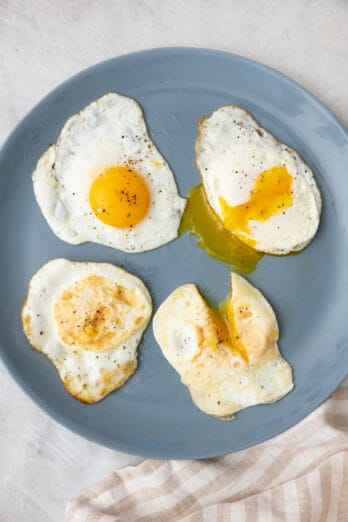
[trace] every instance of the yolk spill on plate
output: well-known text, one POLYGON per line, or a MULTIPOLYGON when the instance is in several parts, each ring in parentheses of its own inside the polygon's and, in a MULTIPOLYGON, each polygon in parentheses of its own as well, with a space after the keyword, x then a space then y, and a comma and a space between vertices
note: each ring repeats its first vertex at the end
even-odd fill
POLYGON ((223 218, 224 226, 230 231, 237 235, 243 241, 252 246, 256 244, 255 239, 246 236, 251 233, 249 226, 250 220, 261 222, 265 222, 271 217, 284 211, 291 206, 293 202, 292 189, 292 183, 293 179, 285 166, 275 166, 260 173, 255 180, 254 185, 250 193, 250 199, 245 203, 235 206, 230 206, 223 197, 219 197, 223 218))
POLYGON ((235 269, 246 273, 251 272, 255 269, 258 262, 262 257, 261 253, 256 251, 244 243, 224 228, 222 223, 211 208, 207 202, 202 185, 198 185, 189 192, 187 204, 182 219, 179 230, 180 234, 186 232, 199 238, 197 245, 204 250, 211 256, 215 258, 228 263, 235 269))
POLYGON ((90 205, 94 213, 100 221, 108 225, 119 228, 131 228, 143 220, 148 212, 150 204, 150 193, 146 183, 142 176, 137 172, 128 166, 113 166, 106 169, 95 178, 90 188, 89 199, 90 205))

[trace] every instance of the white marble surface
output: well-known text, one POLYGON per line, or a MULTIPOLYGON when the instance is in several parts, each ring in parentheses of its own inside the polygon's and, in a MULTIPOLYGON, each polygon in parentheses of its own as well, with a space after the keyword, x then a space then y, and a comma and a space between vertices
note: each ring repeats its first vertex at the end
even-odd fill
MULTIPOLYGON (((310 90, 329 106, 343 123, 348 124, 347 86, 348 82, 348 2, 343 0, 134 0, 83 0, 52 2, 41 0, 0 0, 0 143, 32 106, 53 87, 85 67, 110 57, 145 48, 181 45, 222 49, 255 59, 281 70, 310 90)), ((44 522, 61 520, 67 500, 82 488, 119 467, 140 460, 95 445, 66 430, 50 419, 27 398, 0 363, 0 521, 5 522, 44 522)))

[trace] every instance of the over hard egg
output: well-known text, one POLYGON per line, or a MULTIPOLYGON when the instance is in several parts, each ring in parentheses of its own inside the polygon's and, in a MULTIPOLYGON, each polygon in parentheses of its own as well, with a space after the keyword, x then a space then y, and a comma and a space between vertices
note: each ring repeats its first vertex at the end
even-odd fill
POLYGON ((279 333, 276 317, 272 308, 260 291, 255 288, 239 275, 232 273, 231 278, 231 292, 219 309, 215 309, 207 304, 194 284, 185 284, 174 291, 159 308, 153 320, 153 332, 164 356, 179 374, 184 385, 188 387, 193 401, 203 412, 225 420, 231 419, 237 411, 256 404, 273 402, 280 399, 292 389, 293 385, 291 368, 280 353, 277 344, 279 333))

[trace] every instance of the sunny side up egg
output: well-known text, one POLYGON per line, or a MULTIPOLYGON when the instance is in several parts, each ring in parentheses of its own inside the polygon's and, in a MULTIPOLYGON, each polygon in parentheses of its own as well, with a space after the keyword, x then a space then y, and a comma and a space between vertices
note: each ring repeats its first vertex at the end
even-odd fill
POLYGON ((301 250, 312 240, 318 228, 321 209, 321 197, 311 170, 294 150, 274 138, 269 132, 262 128, 248 112, 234 105, 227 105, 215 110, 210 117, 201 119, 196 144, 196 162, 202 181, 205 193, 209 204, 225 228, 245 243, 258 251, 278 255, 282 255, 301 250))
POLYGON ((153 320, 154 335, 165 357, 179 374, 184 385, 186 385, 196 406, 206 413, 224 420, 230 420, 237 411, 256 404, 273 402, 280 399, 293 388, 291 368, 281 355, 277 345, 279 335, 277 321, 273 310, 262 293, 234 272, 231 276, 231 293, 218 309, 214 309, 206 303, 195 285, 187 284, 176 289, 159 308, 153 320))
POLYGON ((127 252, 142 252, 156 248, 176 238, 186 200, 179 197, 173 173, 149 137, 141 108, 135 100, 115 93, 109 93, 86 107, 67 121, 61 132, 56 145, 51 145, 38 162, 33 178, 35 196, 46 220, 56 235, 67 243, 78 244, 88 241, 103 244, 127 252))
POLYGON ((31 279, 27 296, 22 309, 22 320, 24 331, 31 345, 37 350, 44 353, 54 364, 67 391, 82 402, 95 403, 124 384, 137 368, 137 348, 152 313, 151 298, 147 289, 141 280, 118 267, 106 263, 74 262, 64 259, 55 259, 44 265, 31 279))

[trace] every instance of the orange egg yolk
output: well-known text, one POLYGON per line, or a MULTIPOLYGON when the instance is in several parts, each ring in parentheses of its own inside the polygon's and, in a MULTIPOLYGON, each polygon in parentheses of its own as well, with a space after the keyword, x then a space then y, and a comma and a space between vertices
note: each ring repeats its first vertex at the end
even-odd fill
POLYGON ((91 186, 89 196, 90 205, 94 213, 100 221, 108 225, 119 228, 132 228, 142 221, 147 214, 150 206, 150 193, 147 184, 140 174, 128 166, 111 166, 106 169, 96 177, 91 186))
POLYGON ((222 196, 219 199, 223 218, 224 226, 243 240, 250 244, 256 243, 252 238, 245 238, 245 234, 250 234, 249 221, 265 222, 271 217, 284 211, 291 206, 293 202, 292 187, 293 178, 285 166, 276 166, 269 169, 262 171, 255 180, 253 187, 251 191, 249 200, 245 203, 235 206, 230 206, 222 196))

